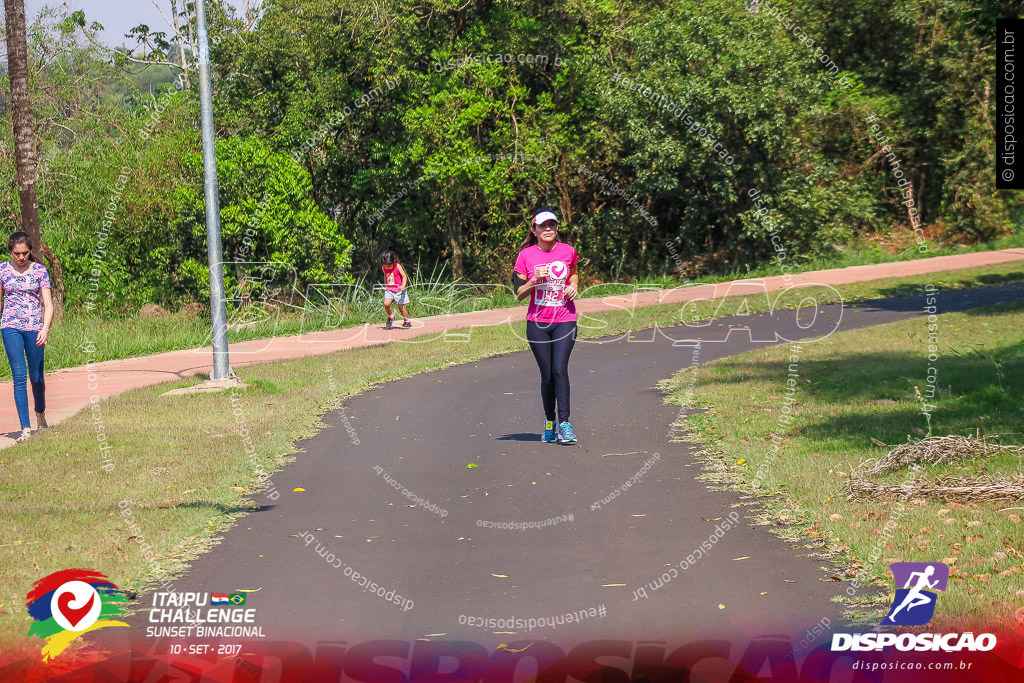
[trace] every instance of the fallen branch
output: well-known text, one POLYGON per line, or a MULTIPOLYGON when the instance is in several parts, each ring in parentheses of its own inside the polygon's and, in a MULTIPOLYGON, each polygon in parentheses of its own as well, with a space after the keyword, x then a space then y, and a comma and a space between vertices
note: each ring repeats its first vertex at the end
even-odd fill
POLYGON ((897 469, 902 469, 913 463, 923 463, 931 465, 982 458, 1008 451, 1020 453, 1024 453, 1024 446, 1007 446, 989 442, 987 437, 983 439, 958 435, 949 435, 940 437, 929 437, 916 442, 902 444, 894 448, 885 456, 876 460, 868 460, 861 463, 858 468, 857 474, 877 474, 897 469))
POLYGON ((919 483, 911 482, 895 485, 874 482, 858 476, 851 476, 848 500, 866 499, 883 500, 906 499, 910 497, 929 498, 960 502, 975 502, 1014 501, 1024 499, 1024 475, 1019 474, 1009 478, 1004 478, 982 475, 971 477, 944 477, 931 482, 923 481, 919 483))

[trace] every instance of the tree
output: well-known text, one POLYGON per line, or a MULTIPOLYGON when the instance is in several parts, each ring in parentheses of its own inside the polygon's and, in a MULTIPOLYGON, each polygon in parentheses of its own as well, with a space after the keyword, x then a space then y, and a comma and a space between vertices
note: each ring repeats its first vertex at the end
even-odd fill
MULTIPOLYGON (((115 48, 103 44, 98 36, 104 27, 96 21, 87 24, 86 13, 81 10, 74 11, 69 17, 70 24, 81 29, 83 35, 95 46, 111 56, 115 62, 172 67, 181 70, 185 87, 190 90, 192 83, 192 73, 198 69, 197 61, 195 3, 187 0, 167 0, 170 7, 169 13, 165 11, 157 0, 150 0, 174 35, 170 42, 165 31, 156 30, 145 24, 140 24, 132 28, 126 36, 135 39, 136 45, 132 48, 125 47, 115 48)), ((207 9, 209 21, 233 23, 232 28, 238 31, 249 31, 260 17, 263 0, 243 0, 240 17, 235 18, 232 10, 216 0, 212 0, 207 9)))
POLYGON ((22 218, 22 228, 30 237, 34 246, 34 251, 46 258, 53 280, 53 294, 57 316, 61 315, 63 308, 63 274, 59 260, 43 239, 39 222, 36 189, 37 162, 32 117, 30 103, 25 11, 24 0, 8 0, 5 4, 5 13, 8 53, 8 66, 11 88, 11 101, 12 119, 15 143, 16 168, 22 218))
MULTIPOLYGON (((993 74, 992 26, 1010 4, 865 0, 832 11, 824 0, 778 3, 679 0, 664 6, 643 0, 619 3, 525 0, 515 3, 402 0, 386 4, 343 0, 274 0, 244 3, 208 0, 221 184, 225 251, 250 261, 287 260, 307 282, 331 276, 329 271, 375 274, 380 249, 395 248, 406 260, 480 282, 504 279, 534 207, 547 204, 560 210, 563 239, 577 245, 588 277, 624 279, 682 268, 688 274, 729 271, 777 260, 780 234, 789 263, 832 254, 862 239, 906 238, 909 191, 925 224, 945 225, 949 241, 987 239, 1020 224, 1024 203, 1011 192, 993 190, 991 134, 995 98, 984 89, 993 74), (903 191, 868 123, 878 119, 912 187, 903 191), (808 39, 795 35, 786 22, 805 27, 808 39), (817 46, 834 61, 822 62, 817 46)), ((183 303, 200 291, 203 274, 201 181, 192 89, 160 99, 160 111, 142 107, 169 88, 170 74, 193 68, 191 1, 146 0, 164 8, 166 33, 140 24, 132 33, 139 45, 114 51, 100 45, 82 12, 65 12, 66 31, 83 41, 54 43, 34 20, 28 37, 41 221, 65 265, 69 306, 85 288, 105 290, 109 309, 126 309, 150 300, 183 303), (119 230, 98 286, 89 275, 93 247, 80 237, 101 214, 124 162, 133 167, 118 213, 119 230)), ((14 189, 14 145, 0 100, 0 185, 14 189)), ((13 191, 0 195, 0 217, 15 214, 13 191)))
MULTIPOLYGON (((257 137, 237 137, 217 141, 217 154, 224 260, 234 265, 226 275, 227 291, 236 290, 257 271, 261 274, 262 287, 288 289, 295 286, 300 293, 310 283, 352 283, 348 270, 351 260, 349 239, 336 230, 335 223, 313 202, 311 180, 307 171, 289 155, 275 151, 257 137), (275 277, 269 279, 260 264, 286 264, 285 268, 277 268, 275 277)), ((206 262, 205 200, 202 183, 202 156, 198 151, 185 155, 182 163, 192 181, 175 189, 176 218, 170 223, 175 235, 168 243, 154 249, 154 262, 162 264, 180 291, 196 300, 209 288, 209 271, 206 262)))
POLYGON ((87 24, 85 11, 77 10, 68 16, 69 25, 80 28, 82 33, 95 47, 112 56, 115 62, 124 65, 129 63, 177 68, 181 70, 186 89, 191 87, 190 72, 196 68, 194 56, 196 52, 193 32, 194 8, 193 3, 185 3, 185 7, 179 11, 177 0, 170 0, 171 9, 170 17, 152 0, 153 4, 175 35, 173 44, 166 40, 166 32, 153 30, 145 24, 138 25, 131 29, 128 36, 135 38, 137 43, 134 49, 123 47, 119 49, 103 45, 98 36, 103 29, 102 24, 94 21, 87 24), (189 59, 186 53, 186 42, 193 58, 189 59))

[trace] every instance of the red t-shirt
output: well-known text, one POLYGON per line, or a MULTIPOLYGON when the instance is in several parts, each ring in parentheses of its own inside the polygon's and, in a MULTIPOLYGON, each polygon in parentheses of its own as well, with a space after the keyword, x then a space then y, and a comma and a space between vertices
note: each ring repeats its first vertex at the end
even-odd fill
POLYGON ((527 320, 545 323, 555 323, 576 321, 577 317, 574 303, 563 296, 571 271, 578 261, 578 255, 574 248, 565 243, 556 242, 551 251, 545 251, 535 244, 520 251, 513 269, 527 280, 533 276, 537 266, 546 264, 550 266, 548 279, 537 284, 531 291, 527 320))

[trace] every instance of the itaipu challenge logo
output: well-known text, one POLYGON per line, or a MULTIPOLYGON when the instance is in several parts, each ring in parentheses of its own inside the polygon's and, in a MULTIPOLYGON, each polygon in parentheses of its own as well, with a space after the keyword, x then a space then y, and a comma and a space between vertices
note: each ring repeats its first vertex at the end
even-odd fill
POLYGON ((937 591, 945 591, 947 586, 949 570, 945 564, 940 562, 899 562, 889 565, 894 577, 896 589, 894 598, 889 612, 881 623, 885 625, 922 625, 928 623, 934 614, 937 600, 937 591))
POLYGON ((118 616, 124 611, 128 596, 120 590, 104 575, 96 571, 83 569, 68 569, 53 573, 36 582, 27 596, 26 606, 29 614, 34 620, 27 634, 44 639, 46 643, 42 649, 43 662, 53 659, 66 649, 77 637, 87 632, 110 626, 128 627, 127 623, 107 618, 118 616))

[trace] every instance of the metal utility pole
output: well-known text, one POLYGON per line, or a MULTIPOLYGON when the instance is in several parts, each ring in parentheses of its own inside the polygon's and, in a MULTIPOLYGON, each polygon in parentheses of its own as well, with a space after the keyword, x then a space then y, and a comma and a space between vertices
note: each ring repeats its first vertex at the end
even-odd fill
POLYGON ((207 226, 208 260, 210 279, 210 296, 212 323, 212 338, 214 362, 210 380, 229 380, 232 375, 229 360, 220 219, 211 87, 209 48, 206 21, 205 0, 196 0, 198 64, 205 193, 205 209, 207 226))

